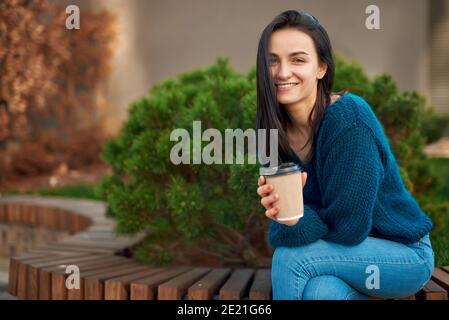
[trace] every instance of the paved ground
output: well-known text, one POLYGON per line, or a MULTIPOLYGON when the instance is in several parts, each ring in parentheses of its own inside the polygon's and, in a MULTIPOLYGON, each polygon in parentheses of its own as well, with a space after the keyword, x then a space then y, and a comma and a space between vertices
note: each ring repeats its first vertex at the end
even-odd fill
MULTIPOLYGON (((72 236, 68 236, 57 242, 65 242, 74 239, 85 240, 108 239, 110 244, 115 243, 119 243, 124 246, 131 245, 143 236, 139 235, 131 237, 118 236, 114 231, 115 227, 115 221, 106 217, 105 213, 106 209, 106 203, 99 201, 76 199, 71 199, 59 197, 20 196, 0 196, 0 204, 5 203, 19 203, 26 204, 49 207, 56 207, 76 212, 90 218, 92 222, 91 226, 86 230, 72 236)), ((17 299, 7 293, 9 258, 0 256, 0 299, 17 299)))

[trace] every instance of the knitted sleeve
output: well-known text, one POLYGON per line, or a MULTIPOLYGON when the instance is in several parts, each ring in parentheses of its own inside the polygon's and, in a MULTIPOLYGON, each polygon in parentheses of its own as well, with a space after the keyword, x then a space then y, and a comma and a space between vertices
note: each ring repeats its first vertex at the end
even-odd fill
POLYGON ((379 149, 371 129, 361 122, 356 122, 336 138, 324 162, 322 178, 322 206, 317 213, 323 221, 328 225, 329 231, 322 239, 345 245, 355 245, 361 243, 369 234, 371 230, 374 207, 377 200, 379 188, 384 177, 384 169, 379 149))
POLYGON ((310 207, 304 204, 304 214, 297 224, 290 226, 284 225, 272 220, 269 227, 269 244, 274 247, 283 246, 292 247, 299 246, 314 242, 323 237, 328 231, 327 225, 323 222, 317 214, 316 209, 314 210, 310 207))
POLYGON ((345 245, 355 245, 363 241, 370 234, 372 223, 372 217, 377 195, 384 173, 380 155, 375 139, 369 128, 361 123, 357 123, 339 135, 331 145, 331 148, 325 160, 320 183, 322 187, 322 207, 304 205, 304 215, 297 224, 291 227, 272 221, 270 225, 269 241, 272 246, 300 246, 322 239, 345 245))

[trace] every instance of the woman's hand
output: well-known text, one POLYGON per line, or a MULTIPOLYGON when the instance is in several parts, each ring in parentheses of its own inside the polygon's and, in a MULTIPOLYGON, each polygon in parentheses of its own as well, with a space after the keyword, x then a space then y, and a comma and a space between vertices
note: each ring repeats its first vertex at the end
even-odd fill
MULTIPOLYGON (((258 180, 258 184, 259 186, 257 190, 257 194, 261 197, 261 204, 266 210, 265 214, 267 218, 277 221, 276 216, 280 209, 274 206, 274 203, 279 200, 279 195, 275 193, 271 184, 266 184, 265 176, 260 176, 258 180)), ((307 177, 307 173, 302 171, 302 187, 304 187, 306 183, 307 177)), ((281 222, 288 225, 292 225, 296 224, 299 220, 294 220, 290 221, 281 222)))

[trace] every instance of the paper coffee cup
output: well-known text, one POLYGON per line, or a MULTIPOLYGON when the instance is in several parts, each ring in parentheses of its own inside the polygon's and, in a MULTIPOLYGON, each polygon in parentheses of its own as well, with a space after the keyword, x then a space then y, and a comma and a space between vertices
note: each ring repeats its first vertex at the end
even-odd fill
POLYGON ((304 209, 303 204, 302 179, 300 166, 292 162, 288 163, 284 163, 277 167, 260 167, 260 175, 264 176, 267 184, 271 184, 273 188, 272 194, 279 194, 279 199, 273 204, 280 209, 276 217, 276 221, 288 221, 302 218, 304 209))

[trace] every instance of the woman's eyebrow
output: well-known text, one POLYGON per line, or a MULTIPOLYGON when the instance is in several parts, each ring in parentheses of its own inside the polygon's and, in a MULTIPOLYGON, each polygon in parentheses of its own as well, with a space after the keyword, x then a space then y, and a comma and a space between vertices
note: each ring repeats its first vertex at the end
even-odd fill
MULTIPOLYGON (((291 53, 290 52, 289 57, 295 56, 301 54, 310 55, 307 52, 303 51, 296 51, 291 53)), ((269 55, 271 56, 278 57, 278 55, 274 53, 270 52, 269 55)))

